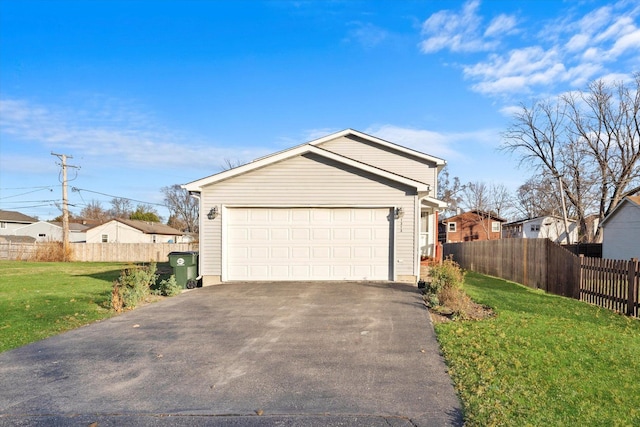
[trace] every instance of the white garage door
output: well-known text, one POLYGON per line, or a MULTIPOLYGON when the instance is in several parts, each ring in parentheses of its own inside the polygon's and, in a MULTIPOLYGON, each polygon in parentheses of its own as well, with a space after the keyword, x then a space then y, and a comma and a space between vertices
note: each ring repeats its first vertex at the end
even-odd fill
POLYGON ((225 215, 227 280, 393 280, 390 259, 391 253, 390 208, 229 208, 225 215))

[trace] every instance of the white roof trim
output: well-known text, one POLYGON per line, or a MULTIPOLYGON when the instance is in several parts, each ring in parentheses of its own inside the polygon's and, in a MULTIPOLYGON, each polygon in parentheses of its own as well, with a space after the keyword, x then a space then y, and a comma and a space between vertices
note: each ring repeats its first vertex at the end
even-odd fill
POLYGON ((438 166, 443 166, 447 163, 445 160, 396 144, 361 132, 353 129, 346 129, 323 137, 309 142, 308 144, 316 146, 331 140, 349 135, 353 135, 372 142, 422 159, 433 162, 438 166))
POLYGON ((434 205, 439 208, 446 208, 448 205, 448 203, 444 201, 432 197, 426 196, 422 198, 421 197, 421 202, 426 204, 433 205, 434 205))
POLYGON ((207 177, 182 185, 182 188, 192 192, 201 192, 202 187, 234 177, 296 156, 298 156, 309 153, 313 153, 332 160, 393 181, 401 183, 414 188, 418 191, 430 191, 430 185, 404 177, 393 173, 349 158, 309 144, 305 144, 267 157, 262 158, 250 163, 207 177))

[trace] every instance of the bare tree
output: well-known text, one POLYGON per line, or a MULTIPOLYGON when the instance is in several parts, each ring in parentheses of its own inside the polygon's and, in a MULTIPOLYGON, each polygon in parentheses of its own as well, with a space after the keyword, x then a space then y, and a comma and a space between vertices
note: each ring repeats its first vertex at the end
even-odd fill
POLYGON ((507 187, 503 184, 493 183, 489 184, 479 181, 467 183, 464 187, 462 201, 462 205, 468 210, 475 210, 493 214, 495 216, 508 216, 513 206, 513 197, 507 187))
POLYGON ((161 190, 164 195, 164 201, 171 213, 169 221, 171 225, 184 231, 189 232, 197 232, 199 219, 199 205, 198 200, 192 197, 187 190, 183 189, 179 184, 174 185, 161 188, 161 190))
POLYGON ((108 212, 110 217, 115 218, 122 218, 129 219, 133 211, 133 207, 131 202, 128 198, 116 197, 111 200, 112 207, 108 212))
POLYGON ((221 165, 222 170, 229 170, 240 166, 244 164, 243 162, 236 158, 231 158, 225 157, 224 159, 223 157, 223 162, 221 165))
POLYGON ((80 217, 87 219, 93 219, 103 221, 108 219, 109 215, 107 211, 103 208, 100 202, 96 200, 92 200, 82 209, 80 213, 80 217))
POLYGON ((445 216, 452 215, 456 213, 461 204, 463 199, 462 196, 464 190, 464 186, 460 184, 460 179, 456 177, 451 178, 448 169, 448 164, 440 172, 438 177, 437 198, 447 203, 448 205, 444 212, 445 216))
POLYGON ((569 94, 559 97, 554 101, 538 102, 529 107, 522 106, 520 111, 514 115, 512 124, 504 134, 503 149, 518 155, 521 163, 532 165, 539 173, 550 177, 556 182, 560 203, 564 202, 564 193, 578 220, 581 238, 587 239, 587 215, 596 209, 600 220, 613 210, 624 197, 640 192, 640 126, 638 115, 640 108, 640 74, 636 74, 633 85, 628 86, 621 82, 609 85, 602 81, 596 81, 590 84, 586 92, 569 94))
POLYGON ((561 214, 559 208, 561 204, 557 190, 557 185, 554 185, 554 179, 544 174, 541 174, 530 178, 516 190, 515 209, 520 217, 528 218, 532 218, 549 215, 560 216, 561 214))

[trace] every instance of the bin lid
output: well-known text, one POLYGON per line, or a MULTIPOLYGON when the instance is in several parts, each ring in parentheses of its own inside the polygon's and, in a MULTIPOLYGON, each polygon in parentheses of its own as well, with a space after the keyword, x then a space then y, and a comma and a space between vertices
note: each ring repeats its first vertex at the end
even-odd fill
POLYGON ((175 252, 171 252, 167 255, 171 256, 174 255, 178 256, 183 255, 197 255, 198 253, 198 251, 173 251, 175 252))

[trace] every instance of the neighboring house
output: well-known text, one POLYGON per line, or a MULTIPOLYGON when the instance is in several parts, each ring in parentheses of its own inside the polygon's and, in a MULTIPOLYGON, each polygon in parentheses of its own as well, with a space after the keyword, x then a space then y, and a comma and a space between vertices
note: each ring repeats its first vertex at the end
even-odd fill
POLYGON ((442 241, 447 243, 483 240, 496 240, 501 238, 502 224, 507 221, 494 214, 477 210, 462 213, 446 219, 442 220, 444 235, 442 241))
MULTIPOLYGON (((15 230, 14 234, 16 235, 29 236, 35 238, 37 242, 56 241, 63 241, 63 230, 61 222, 51 222, 39 221, 32 224, 26 225, 15 230)), ((69 226, 69 242, 76 243, 85 241, 86 239, 85 231, 88 227, 82 224, 70 223, 69 226)))
POLYGON ((568 243, 574 243, 578 241, 578 226, 576 220, 568 219, 569 227, 569 241, 566 240, 567 236, 563 218, 557 216, 549 215, 507 223, 502 225, 502 238, 547 238, 559 244, 568 243))
POLYGON ((603 220, 600 225, 603 230, 603 252, 602 257, 609 259, 620 259, 627 260, 632 258, 636 258, 640 259, 640 196, 627 197, 614 208, 603 220))
POLYGON ((16 235, 15 230, 24 226, 30 224, 38 222, 37 219, 23 214, 19 212, 13 211, 0 210, 0 235, 16 235))
POLYGON ((447 204, 437 199, 437 173, 446 165, 444 160, 353 130, 347 129, 229 170, 189 183, 183 186, 200 200, 200 270, 204 286, 228 281, 389 280, 416 283, 419 276, 420 256, 433 256, 437 237, 436 212, 447 204))
POLYGON ((86 230, 86 243, 182 243, 184 233, 167 225, 155 222, 148 222, 139 220, 121 219, 112 219, 102 224, 91 227, 86 230))

